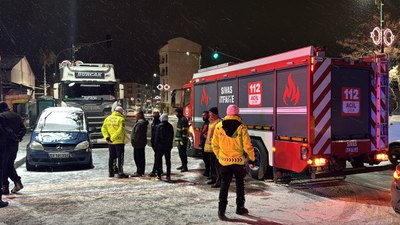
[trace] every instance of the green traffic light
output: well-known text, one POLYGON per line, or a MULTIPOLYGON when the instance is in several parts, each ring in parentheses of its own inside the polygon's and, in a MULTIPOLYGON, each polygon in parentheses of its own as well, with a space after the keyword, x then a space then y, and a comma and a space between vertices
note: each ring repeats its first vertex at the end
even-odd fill
POLYGON ((216 59, 220 58, 219 57, 219 53, 215 51, 213 54, 213 58, 216 59))

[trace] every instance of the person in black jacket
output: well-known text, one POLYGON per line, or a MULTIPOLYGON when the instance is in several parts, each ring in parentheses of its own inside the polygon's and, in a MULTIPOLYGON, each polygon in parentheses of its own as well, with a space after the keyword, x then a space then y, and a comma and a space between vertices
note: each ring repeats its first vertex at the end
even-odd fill
POLYGON ((154 143, 156 148, 157 178, 161 180, 162 168, 162 157, 165 156, 166 166, 167 168, 166 181, 169 182, 171 181, 171 151, 173 143, 174 136, 174 132, 173 127, 168 121, 168 114, 163 114, 161 117, 161 122, 156 128, 155 139, 154 143))
POLYGON ((9 194, 9 184, 8 177, 14 182, 14 187, 10 192, 15 193, 23 188, 20 175, 19 177, 14 166, 14 163, 17 155, 19 142, 20 142, 26 133, 26 129, 23 123, 23 119, 16 113, 9 110, 8 105, 4 102, 0 102, 0 116, 3 120, 5 132, 6 139, 5 144, 5 157, 6 161, 5 167, 2 178, 3 179, 2 190, 3 194, 9 194))
POLYGON ((200 143, 199 147, 201 148, 203 161, 205 165, 205 170, 203 174, 203 176, 209 177, 210 175, 210 155, 205 152, 204 149, 208 131, 209 123, 209 112, 207 111, 203 111, 202 116, 204 122, 202 126, 200 138, 200 143))
MULTIPOLYGON (((0 135, 0 178, 2 178, 5 167, 5 161, 6 163, 5 156, 5 144, 6 142, 5 135, 0 135)), ((0 208, 2 208, 8 206, 8 202, 2 201, 2 191, 0 188, 0 208)), ((5 134, 6 130, 5 132, 3 120, 0 116, 0 134, 5 134)), ((2 187, 3 181, 3 179, 0 179, 0 187, 2 187)))
POLYGON ((147 133, 148 121, 145 120, 143 111, 139 110, 136 114, 136 122, 134 126, 133 127, 131 134, 131 143, 134 149, 134 159, 137 169, 137 171, 130 176, 132 177, 140 177, 144 175, 145 169, 145 147, 147 143, 147 133))
MULTIPOLYGON (((160 119, 160 115, 158 111, 154 111, 153 114, 153 120, 151 126, 151 145, 153 149, 154 153, 154 162, 152 171, 149 175, 152 177, 155 177, 156 175, 156 154, 155 143, 155 139, 156 127, 161 123, 160 119)), ((161 172, 162 174, 162 169, 161 172)))

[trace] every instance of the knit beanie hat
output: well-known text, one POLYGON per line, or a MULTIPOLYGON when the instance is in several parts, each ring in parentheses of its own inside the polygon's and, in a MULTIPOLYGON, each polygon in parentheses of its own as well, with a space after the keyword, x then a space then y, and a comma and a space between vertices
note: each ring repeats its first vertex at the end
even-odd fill
POLYGON ((120 106, 116 106, 114 110, 115 111, 120 112, 122 115, 124 113, 124 109, 120 106))
POLYGON ((169 114, 165 113, 161 115, 160 120, 163 121, 168 121, 168 115, 169 114))
POLYGON ((209 109, 209 112, 211 112, 216 115, 218 115, 219 114, 218 109, 217 107, 213 107, 209 109))
POLYGON ((183 114, 183 109, 181 108, 176 108, 175 111, 176 112, 180 114, 183 114))
POLYGON ((239 108, 235 105, 231 104, 233 105, 229 105, 227 108, 227 115, 238 115, 239 113, 239 108))

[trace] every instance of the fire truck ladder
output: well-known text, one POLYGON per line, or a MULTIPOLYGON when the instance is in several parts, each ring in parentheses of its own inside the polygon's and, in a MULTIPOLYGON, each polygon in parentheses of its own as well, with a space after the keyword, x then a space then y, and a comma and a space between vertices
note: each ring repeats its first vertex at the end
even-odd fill
POLYGON ((376 64, 374 76, 376 87, 376 118, 375 131, 376 145, 377 151, 383 147, 387 147, 388 143, 388 117, 384 115, 388 113, 389 102, 388 101, 389 87, 388 66, 388 62, 385 58, 377 57, 376 60, 376 64))

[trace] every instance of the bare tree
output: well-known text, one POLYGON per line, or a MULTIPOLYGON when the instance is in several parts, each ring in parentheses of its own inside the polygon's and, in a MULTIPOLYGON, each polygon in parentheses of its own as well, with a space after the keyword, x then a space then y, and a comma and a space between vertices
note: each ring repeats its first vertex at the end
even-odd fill
MULTIPOLYGON (((374 53, 379 54, 380 52, 380 46, 375 45, 372 40, 370 33, 374 27, 378 27, 380 18, 378 16, 374 16, 373 19, 360 24, 358 28, 352 33, 350 37, 337 41, 338 44, 342 46, 345 50, 342 54, 343 57, 360 58, 370 55, 374 53)), ((395 19, 391 19, 391 15, 387 14, 385 16, 385 23, 384 28, 390 28, 394 34, 397 40, 395 40, 392 46, 385 46, 384 53, 389 57, 391 70, 389 78, 390 78, 390 105, 390 112, 399 112, 400 90, 400 76, 399 72, 400 58, 400 42, 397 41, 400 34, 400 22, 399 18, 395 19)), ((379 8, 380 0, 376 0, 375 2, 379 8)))
POLYGON ((43 72, 43 78, 44 96, 48 95, 47 94, 47 80, 46 71, 46 67, 53 64, 55 60, 56 56, 54 52, 52 51, 45 50, 41 49, 39 49, 40 58, 39 61, 42 66, 43 72))

